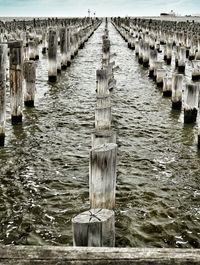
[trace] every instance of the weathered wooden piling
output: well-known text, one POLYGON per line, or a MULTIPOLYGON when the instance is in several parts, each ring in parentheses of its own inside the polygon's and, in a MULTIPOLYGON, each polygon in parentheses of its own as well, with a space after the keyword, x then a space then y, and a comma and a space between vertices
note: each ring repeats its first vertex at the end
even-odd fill
POLYGON ((93 148, 90 152, 90 161, 89 182, 89 186, 90 200, 91 208, 98 208, 113 209, 115 206, 115 199, 116 177, 116 171, 117 149, 117 145, 112 143, 104 144, 104 145, 93 148))
POLYGON ((67 28, 67 66, 70 66, 71 64, 71 29, 69 28, 67 28))
POLYGON ((143 55, 144 47, 144 43, 142 39, 140 39, 139 42, 139 51, 138 60, 139 64, 143 64, 143 55))
POLYGON ((193 67, 192 72, 192 80, 195 81, 200 81, 200 60, 193 60, 192 63, 193 67))
POLYGON ((171 65, 172 58, 172 54, 173 44, 171 42, 167 42, 166 47, 166 61, 167 65, 171 65))
POLYGON ((51 28, 49 30, 48 48, 48 58, 49 62, 48 75, 49 82, 56 82, 57 80, 57 42, 57 31, 51 28))
POLYGON ((182 106, 182 93, 183 79, 183 75, 181 74, 174 74, 172 78, 172 109, 177 110, 181 110, 182 106))
POLYGON ((36 72, 36 65, 34 61, 25 61, 24 64, 24 72, 25 86, 24 101, 24 105, 28 107, 34 107, 35 91, 36 72))
POLYGON ((22 78, 23 80, 23 64, 22 45, 22 41, 14 41, 7 44, 10 49, 10 91, 11 99, 10 97, 11 105, 11 118, 12 124, 17 124, 22 122, 22 117, 23 101, 22 78))
POLYGON ((148 43, 144 43, 143 50, 143 65, 144 67, 148 67, 149 65, 149 52, 150 48, 149 50, 149 44, 148 43))
POLYGON ((198 84, 194 84, 190 83, 192 84, 186 84, 185 90, 184 93, 184 123, 192 123, 196 122, 197 114, 198 110, 199 94, 199 88, 200 88, 198 84))
POLYGON ((193 43, 192 41, 192 43, 189 51, 189 55, 188 59, 191 61, 195 59, 195 58, 196 49, 193 43))
POLYGON ((35 60, 39 60, 39 46, 40 40, 38 36, 36 36, 35 39, 35 60))
POLYGON ((62 70, 65 70, 67 67, 68 56, 67 55, 67 31, 65 27, 62 27, 60 30, 60 44, 61 60, 61 66, 62 70))
POLYGON ((157 87, 158 87, 162 88, 163 86, 163 78, 164 78, 166 74, 166 70, 164 69, 157 69, 156 72, 156 81, 157 87))
POLYGON ((57 53, 57 74, 60 74, 61 73, 62 65, 62 61, 61 54, 59 53, 57 53))
POLYGON ((200 38, 198 38, 198 42, 197 49, 195 56, 196 61, 197 60, 200 60, 200 38))
POLYGON ((97 94, 100 95, 104 95, 109 94, 108 85, 108 74, 106 69, 100 69, 102 70, 97 70, 96 73, 97 87, 96 85, 97 94))
POLYGON ((102 58, 104 62, 107 62, 107 66, 110 60, 110 40, 108 39, 104 39, 103 41, 102 54, 102 58))
POLYGON ((5 140, 5 132, 6 114, 6 61, 7 45, 3 44, 0 44, 0 146, 4 146, 5 140))
POLYGON ((153 78, 156 82, 157 74, 157 69, 162 69, 163 67, 163 61, 155 61, 154 64, 154 70, 153 74, 153 78))
POLYGON ((111 129, 112 117, 111 110, 111 106, 107 106, 107 107, 96 108, 95 111, 95 129, 98 131, 106 130, 110 130, 111 129))
POLYGON ((135 55, 138 56, 139 54, 139 42, 138 38, 135 42, 135 55))
POLYGON ((115 216, 113 210, 104 209, 100 209, 91 209, 80 214, 76 216, 72 219, 73 239, 73 246, 80 246, 103 247, 115 247, 115 216))
POLYGON ((157 52, 156 50, 150 50, 149 65, 149 77, 152 77, 153 79, 154 73, 155 62, 156 62, 158 57, 157 52))
POLYGON ((46 54, 47 46, 47 35, 45 31, 43 31, 42 36, 42 54, 46 54))
POLYGON ((178 72, 181 73, 185 73, 185 69, 186 55, 186 48, 184 47, 180 47, 180 49, 178 57, 178 72))
POLYGON ((36 55, 36 51, 35 42, 34 40, 30 40, 28 44, 29 49, 28 54, 29 52, 29 60, 35 60, 36 55))
POLYGON ((164 77, 163 80, 163 96, 166 97, 171 97, 172 93, 172 78, 168 77, 164 77))

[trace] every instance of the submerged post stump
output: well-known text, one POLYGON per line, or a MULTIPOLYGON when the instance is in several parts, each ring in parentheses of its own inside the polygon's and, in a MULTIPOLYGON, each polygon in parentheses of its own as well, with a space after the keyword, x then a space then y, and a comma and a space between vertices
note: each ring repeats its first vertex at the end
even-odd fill
POLYGON ((11 118, 12 124, 17 124, 22 122, 22 118, 23 98, 22 82, 23 74, 23 70, 22 41, 14 41, 10 43, 9 43, 8 47, 10 48, 10 88, 11 100, 11 118))
POLYGON ((115 206, 115 197, 116 179, 117 145, 111 143, 109 144, 105 144, 91 149, 90 154, 90 161, 89 182, 89 186, 90 200, 91 208, 98 208, 113 209, 115 206))
POLYGON ((52 29, 50 29, 49 32, 48 49, 48 53, 49 65, 48 74, 49 82, 56 82, 57 80, 57 34, 56 30, 52 29))
POLYGON ((24 70, 25 88, 26 86, 24 97, 24 102, 25 106, 30 107, 34 107, 35 91, 36 72, 36 65, 34 61, 25 61, 24 64, 24 70))
POLYGON ((7 45, 3 44, 0 44, 0 146, 4 146, 5 138, 5 131, 6 113, 6 61, 7 45))
POLYGON ((177 110, 181 110, 182 106, 182 93, 183 79, 183 75, 181 74, 174 74, 172 80, 172 109, 177 110))
POLYGON ((199 85, 195 84, 186 84, 185 92, 184 107, 184 123, 192 123, 196 122, 197 114, 198 110, 199 94, 199 85))
POLYGON ((101 247, 114 247, 115 243, 115 218, 114 211, 106 209, 91 209, 80 214, 76 216, 72 219, 73 239, 73 246, 80 246, 101 247))

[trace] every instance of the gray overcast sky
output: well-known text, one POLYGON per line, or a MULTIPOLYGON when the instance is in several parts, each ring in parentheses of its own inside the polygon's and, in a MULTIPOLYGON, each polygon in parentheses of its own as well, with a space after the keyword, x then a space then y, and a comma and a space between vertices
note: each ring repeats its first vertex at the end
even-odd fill
POLYGON ((98 0, 31 0, 0 0, 0 16, 66 16, 87 16, 88 7, 90 9, 92 14, 96 12, 97 16, 137 16, 158 15, 162 12, 168 12, 173 9, 175 12, 183 15, 188 14, 195 14, 200 13, 200 0, 98 0))

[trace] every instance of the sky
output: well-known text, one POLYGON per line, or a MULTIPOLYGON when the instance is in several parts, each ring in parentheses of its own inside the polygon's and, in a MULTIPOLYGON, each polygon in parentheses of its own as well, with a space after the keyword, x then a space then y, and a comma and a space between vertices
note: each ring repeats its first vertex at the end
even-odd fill
POLYGON ((0 0, 0 16, 34 16, 38 17, 43 16, 71 17, 76 16, 87 16, 89 8, 91 12, 92 17, 95 11, 97 16, 158 16, 162 12, 170 12, 170 9, 182 15, 200 14, 200 0, 0 0))

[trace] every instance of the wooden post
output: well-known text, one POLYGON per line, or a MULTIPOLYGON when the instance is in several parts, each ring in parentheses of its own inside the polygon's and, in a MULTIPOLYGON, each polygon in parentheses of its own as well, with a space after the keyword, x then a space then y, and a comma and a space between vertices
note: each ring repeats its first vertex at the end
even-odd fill
POLYGON ((109 107, 96 108, 95 111, 95 129, 98 131, 106 130, 110 130, 111 129, 112 117, 111 110, 111 106, 107 106, 109 107))
POLYGON ((158 57, 157 52, 157 50, 150 50, 149 67, 150 65, 149 70, 149 77, 152 77, 152 79, 154 75, 154 71, 155 63, 156 62, 158 57))
POLYGON ((192 72, 192 80, 195 81, 200 81, 200 60, 193 60, 192 63, 193 67, 192 72))
POLYGON ((17 124, 22 122, 22 118, 23 100, 22 79, 23 77, 23 70, 22 41, 14 41, 7 44, 10 49, 10 80, 11 108, 11 118, 12 124, 17 124))
POLYGON ((72 219, 73 241, 73 246, 80 246, 101 247, 115 247, 115 218, 114 211, 106 209, 91 209, 80 214, 76 216, 72 219))
POLYGON ((114 132, 110 130, 106 131, 99 131, 92 134, 92 148, 96 147, 97 146, 109 143, 113 143, 116 144, 116 139, 117 137, 116 132, 114 132))
POLYGON ((139 42, 139 55, 138 60, 139 64, 143 64, 143 56, 144 44, 142 39, 140 39, 139 42))
POLYGON ((35 42, 36 41, 30 40, 28 44, 29 48, 29 60, 35 60, 36 53, 35 49, 36 51, 35 42))
POLYGON ((26 87, 24 97, 24 102, 25 106, 30 107, 34 107, 35 91, 36 72, 36 65, 34 61, 25 61, 24 64, 24 78, 26 83, 25 85, 26 87))
POLYGON ((102 55, 103 60, 107 62, 107 66, 110 60, 110 41, 109 39, 105 39, 103 42, 102 52, 103 56, 102 55))
POLYGON ((62 63, 61 55, 59 52, 57 55, 57 74, 60 74, 61 73, 62 63))
POLYGON ((156 81, 157 87, 158 87, 162 88, 163 86, 163 78, 164 78, 166 74, 166 70, 164 69, 157 69, 156 72, 156 81))
POLYGON ((108 85, 108 75, 107 70, 101 69, 102 70, 97 70, 96 72, 97 88, 97 94, 100 95, 105 95, 109 94, 108 85))
POLYGON ((171 42, 168 42, 166 45, 166 59, 167 65, 171 65, 172 58, 172 54, 173 46, 171 42))
POLYGON ((197 84, 186 84, 186 86, 184 94, 184 123, 192 123, 196 122, 197 114, 198 110, 199 92, 199 85, 197 84))
POLYGON ((49 29, 49 33, 48 48, 48 53, 49 65, 48 74, 49 82, 56 82, 57 80, 57 34, 56 30, 52 29, 49 29))
POLYGON ((163 62, 161 61, 155 61, 154 64, 154 70, 153 74, 153 78, 156 82, 157 74, 157 69, 162 69, 163 67, 163 62))
POLYGON ((75 56, 75 40, 74 33, 72 33, 70 37, 71 49, 71 60, 73 60, 75 56))
POLYGON ((116 177, 116 171, 117 149, 117 145, 110 143, 104 145, 93 148, 90 152, 90 161, 89 182, 89 186, 90 200, 91 208, 100 208, 113 209, 115 206, 115 199, 116 177))
POLYGON ((166 97, 171 97, 172 93, 172 78, 166 77, 164 77, 163 80, 163 96, 166 97))
POLYGON ((67 60, 68 62, 67 53, 67 32, 65 27, 64 27, 60 29, 60 43, 61 59, 61 69, 64 70, 67 68, 67 60))
POLYGON ((138 56, 139 54, 139 43, 138 38, 135 42, 135 55, 138 56))
POLYGON ((175 67, 177 68, 178 67, 178 63, 180 50, 180 46, 178 46, 176 47, 175 56, 175 67))
POLYGON ((174 74, 172 80, 172 109, 177 110, 181 110, 182 104, 182 93, 183 79, 183 75, 181 74, 174 74))
POLYGON ((0 146, 4 146, 5 140, 5 132, 6 114, 6 61, 7 45, 3 44, 0 44, 0 146))
POLYGON ((193 40, 189 51, 189 58, 187 58, 191 61, 195 59, 196 47, 194 45, 193 40))
POLYGON ((46 36, 47 35, 45 31, 45 29, 42 34, 42 54, 46 54, 47 47, 47 43, 46 36))
POLYGON ((143 65, 144 67, 148 67, 149 65, 149 44, 148 43, 144 43, 143 50, 143 65))
POLYGON ((164 50, 163 53, 164 56, 163 59, 165 62, 167 59, 167 46, 168 45, 164 44, 163 49, 164 50))
POLYGON ((35 60, 39 60, 39 45, 40 41, 38 36, 36 36, 34 42, 35 40, 35 60))
POLYGON ((178 72, 181 73, 185 73, 185 69, 186 53, 186 48, 184 47, 180 47, 178 62, 178 72))
POLYGON ((71 64, 71 31, 68 27, 67 29, 67 66, 70 66, 71 64))
POLYGON ((198 42, 197 51, 195 55, 195 59, 198 60, 200 60, 200 38, 198 38, 198 42))

